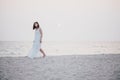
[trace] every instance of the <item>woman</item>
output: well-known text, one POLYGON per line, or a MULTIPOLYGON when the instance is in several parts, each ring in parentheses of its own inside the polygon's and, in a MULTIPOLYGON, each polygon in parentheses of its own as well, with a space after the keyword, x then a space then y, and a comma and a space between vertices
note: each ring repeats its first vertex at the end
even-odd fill
POLYGON ((43 34, 38 22, 34 22, 33 26, 33 30, 35 30, 34 39, 32 47, 28 54, 28 57, 32 58, 32 59, 37 55, 39 51, 43 54, 43 58, 46 56, 44 52, 41 48, 41 46, 43 34))

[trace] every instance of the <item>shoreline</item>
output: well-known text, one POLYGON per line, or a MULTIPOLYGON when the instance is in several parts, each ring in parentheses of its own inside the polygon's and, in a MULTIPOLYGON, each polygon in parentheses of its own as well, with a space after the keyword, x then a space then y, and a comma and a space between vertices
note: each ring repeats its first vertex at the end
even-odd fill
MULTIPOLYGON (((106 53, 108 54, 104 53, 100 54, 99 53, 97 54, 96 54, 92 53, 94 54, 90 53, 91 54, 68 54, 60 55, 62 54, 54 55, 45 55, 49 57, 55 56, 59 56, 57 57, 62 56, 94 56, 107 55, 105 56, 110 55, 120 55, 120 53, 106 53)), ((0 58, 3 57, 19 57, 17 58, 22 57, 27 57, 27 55, 3 55, 5 56, 0 56, 0 58)), ((36 56, 39 57, 43 57, 41 56, 36 56)), ((41 53, 41 55, 42 55, 42 54, 41 53)))

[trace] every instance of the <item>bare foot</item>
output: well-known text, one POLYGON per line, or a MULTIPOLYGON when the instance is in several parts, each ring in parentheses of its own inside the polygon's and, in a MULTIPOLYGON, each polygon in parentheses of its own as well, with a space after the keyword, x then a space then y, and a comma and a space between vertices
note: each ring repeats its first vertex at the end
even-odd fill
POLYGON ((47 56, 44 54, 43 57, 44 58, 47 56))

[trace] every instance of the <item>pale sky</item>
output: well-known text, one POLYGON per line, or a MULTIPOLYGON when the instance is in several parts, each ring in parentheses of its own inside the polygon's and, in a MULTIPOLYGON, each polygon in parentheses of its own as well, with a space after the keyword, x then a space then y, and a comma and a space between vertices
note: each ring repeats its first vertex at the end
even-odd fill
POLYGON ((93 41, 97 40, 98 41, 106 41, 110 40, 114 41, 115 40, 119 41, 120 39, 120 0, 0 0, 0 40, 4 41, 32 41, 34 37, 34 32, 32 29, 33 22, 37 21, 39 22, 44 34, 43 35, 43 40, 46 41, 84 41, 88 40, 93 41))

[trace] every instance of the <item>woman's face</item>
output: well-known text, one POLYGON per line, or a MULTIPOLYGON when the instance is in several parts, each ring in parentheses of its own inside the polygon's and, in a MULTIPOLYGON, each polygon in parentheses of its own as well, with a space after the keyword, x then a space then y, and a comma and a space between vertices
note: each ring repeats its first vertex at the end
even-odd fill
POLYGON ((38 24, 36 22, 35 25, 36 29, 38 26, 38 24))

